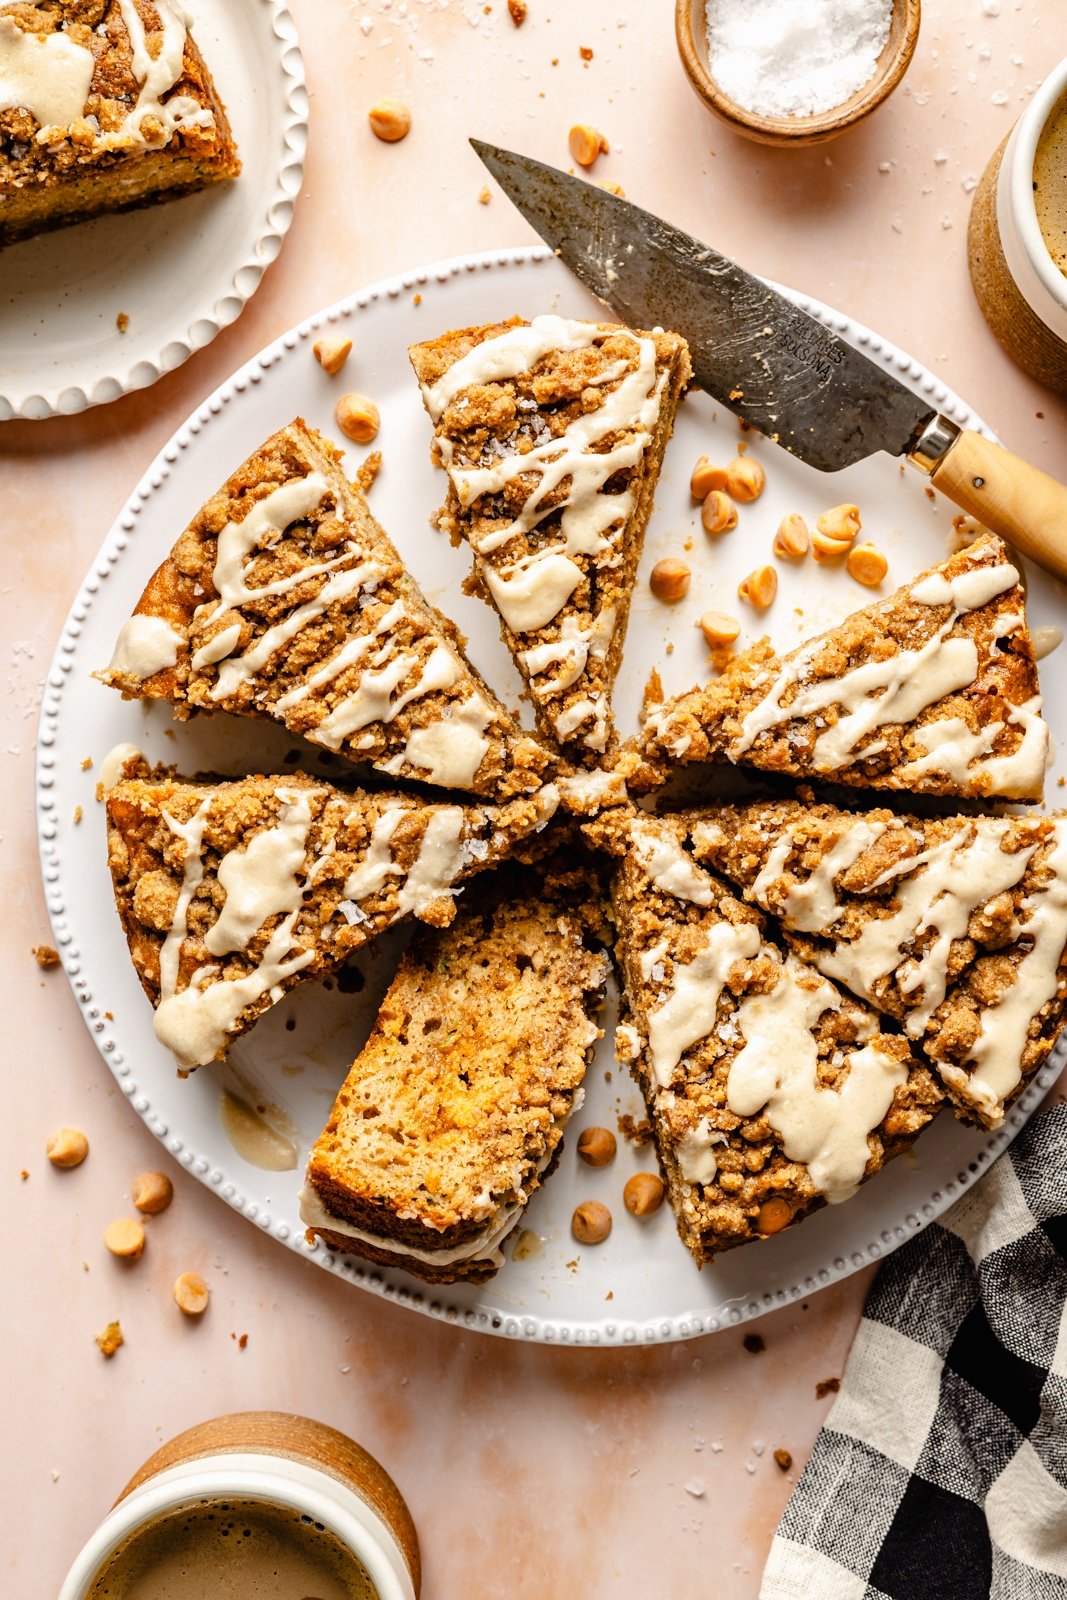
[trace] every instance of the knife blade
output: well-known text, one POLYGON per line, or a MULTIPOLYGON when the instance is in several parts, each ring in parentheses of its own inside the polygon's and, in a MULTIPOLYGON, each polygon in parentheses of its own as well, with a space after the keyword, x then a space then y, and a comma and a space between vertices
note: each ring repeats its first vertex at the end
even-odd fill
POLYGON ((697 383, 722 404, 809 465, 823 472, 837 471, 881 451, 906 458, 964 510, 1062 578, 1067 578, 1067 488, 980 435, 961 429, 897 377, 762 280, 712 248, 624 198, 523 155, 472 138, 474 151, 521 213, 581 281, 631 327, 667 327, 687 338, 697 383))

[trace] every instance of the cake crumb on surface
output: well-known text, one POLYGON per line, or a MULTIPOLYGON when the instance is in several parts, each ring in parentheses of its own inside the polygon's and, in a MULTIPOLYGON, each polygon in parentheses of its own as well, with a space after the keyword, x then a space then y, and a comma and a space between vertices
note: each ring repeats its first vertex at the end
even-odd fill
POLYGON ((841 1381, 839 1377, 832 1377, 817 1382, 815 1386, 815 1397, 821 1399, 830 1394, 835 1394, 840 1391, 841 1381))
POLYGON ((743 1346, 746 1351, 751 1354, 756 1354, 764 1352, 766 1348, 766 1343, 762 1335, 753 1332, 746 1334, 743 1338, 743 1346))
POLYGON ((102 1332, 94 1336, 97 1344, 104 1358, 110 1359, 125 1341, 119 1321, 115 1320, 108 1324, 102 1332))
POLYGON ((790 1452, 783 1448, 778 1448, 773 1453, 773 1458, 776 1464, 783 1473, 787 1473, 792 1467, 793 1463, 793 1459, 790 1452))
POLYGON ((130 320, 129 315, 124 312, 119 312, 116 317, 115 324, 117 329, 120 334, 125 334, 129 326, 130 320))
POLYGON ((39 967, 46 970, 54 968, 60 964, 60 958, 58 952, 54 947, 46 944, 31 947, 31 952, 39 967))

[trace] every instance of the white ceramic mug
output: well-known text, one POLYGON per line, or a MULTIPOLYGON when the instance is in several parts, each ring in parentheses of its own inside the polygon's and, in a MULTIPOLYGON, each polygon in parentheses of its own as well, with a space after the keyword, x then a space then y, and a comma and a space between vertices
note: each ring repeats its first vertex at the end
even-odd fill
MULTIPOLYGON (((195 1440, 197 1430, 179 1440, 175 1463, 156 1469, 154 1457, 135 1479, 78 1554, 59 1592, 59 1600, 85 1600, 103 1565, 128 1537, 169 1511, 202 1499, 257 1500, 291 1509, 325 1526, 362 1563, 380 1600, 418 1600, 418 1557, 413 1525, 403 1527, 393 1520, 395 1511, 373 1491, 360 1493, 344 1463, 325 1457, 320 1463, 303 1453, 288 1454, 285 1446, 241 1450, 226 1446, 181 1458, 183 1440, 195 1440)), ((379 1468, 401 1506, 399 1493, 379 1468)), ((219 1419, 226 1424, 240 1419, 219 1419)))

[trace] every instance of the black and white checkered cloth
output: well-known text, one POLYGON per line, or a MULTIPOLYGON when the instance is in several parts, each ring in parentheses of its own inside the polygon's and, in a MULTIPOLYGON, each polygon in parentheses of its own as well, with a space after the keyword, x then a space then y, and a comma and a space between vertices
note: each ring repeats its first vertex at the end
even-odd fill
POLYGON ((838 1395, 778 1529, 763 1580, 761 1600, 1063 1600, 1067 1595, 1067 1107, 1060 1106, 1034 1118, 986 1177, 936 1223, 893 1255, 872 1288, 838 1395))

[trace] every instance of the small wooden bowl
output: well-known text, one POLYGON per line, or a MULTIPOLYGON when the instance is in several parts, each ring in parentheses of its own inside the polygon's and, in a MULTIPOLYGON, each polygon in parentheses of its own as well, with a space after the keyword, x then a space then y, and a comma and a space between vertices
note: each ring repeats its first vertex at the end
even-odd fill
POLYGON ((714 79, 709 61, 706 20, 708 0, 676 0, 675 28, 679 53, 691 84, 706 107, 741 134, 758 142, 779 146, 795 146, 819 143, 837 136, 866 117, 891 94, 903 76, 913 56, 920 25, 921 0, 894 0, 889 37, 870 81, 841 105, 812 116, 784 117, 763 117, 746 110, 724 93, 714 79))

